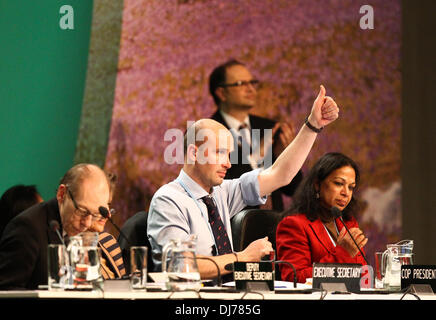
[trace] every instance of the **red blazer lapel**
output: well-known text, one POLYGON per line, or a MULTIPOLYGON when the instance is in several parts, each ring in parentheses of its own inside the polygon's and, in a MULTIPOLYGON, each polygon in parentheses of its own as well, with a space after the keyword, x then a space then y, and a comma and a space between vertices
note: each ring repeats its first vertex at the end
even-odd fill
MULTIPOLYGON (((335 218, 337 219, 335 220, 339 233, 342 229, 343 227, 344 229, 344 225, 339 218, 335 218)), ((351 226, 351 224, 344 221, 347 225, 348 228, 352 227, 351 226)))
POLYGON ((335 248, 321 220, 318 219, 314 221, 309 223, 309 225, 313 231, 316 237, 320 243, 328 252, 332 252, 335 248))

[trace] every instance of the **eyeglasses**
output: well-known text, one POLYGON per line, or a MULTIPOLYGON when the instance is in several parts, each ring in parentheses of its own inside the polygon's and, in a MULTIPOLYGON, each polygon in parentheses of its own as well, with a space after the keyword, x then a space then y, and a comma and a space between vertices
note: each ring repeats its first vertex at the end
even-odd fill
MULTIPOLYGON (((67 188, 67 192, 73 203, 76 210, 75 209, 74 213, 82 218, 87 218, 85 217, 91 216, 92 218, 92 220, 101 220, 105 218, 100 214, 96 214, 91 212, 87 209, 80 208, 74 198, 68 186, 66 186, 67 188)), ((110 214, 113 215, 116 213, 115 209, 109 209, 110 214)))
POLYGON ((247 87, 250 85, 254 87, 256 87, 259 85, 260 81, 255 79, 247 81, 242 80, 234 82, 235 83, 225 84, 221 84, 218 86, 223 87, 247 87))

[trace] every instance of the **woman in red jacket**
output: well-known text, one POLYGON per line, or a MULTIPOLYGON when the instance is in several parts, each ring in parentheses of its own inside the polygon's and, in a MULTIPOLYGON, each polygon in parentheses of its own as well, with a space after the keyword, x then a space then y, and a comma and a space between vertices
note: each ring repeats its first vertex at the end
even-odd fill
MULTIPOLYGON (((283 220, 279 223, 276 236, 277 256, 279 260, 284 260, 293 264, 296 269, 298 282, 305 283, 307 278, 312 278, 313 262, 324 263, 353 263, 366 264, 364 259, 343 225, 339 218, 335 218, 331 210, 334 206, 342 212, 343 219, 359 247, 363 248, 368 240, 360 229, 354 216, 357 210, 357 202, 353 196, 355 190, 359 183, 360 177, 358 168, 354 161, 341 153, 328 153, 319 159, 298 189, 293 199, 293 205, 289 210, 285 211, 283 220)), ((282 279, 288 281, 293 281, 293 269, 283 263, 280 267, 282 279)))

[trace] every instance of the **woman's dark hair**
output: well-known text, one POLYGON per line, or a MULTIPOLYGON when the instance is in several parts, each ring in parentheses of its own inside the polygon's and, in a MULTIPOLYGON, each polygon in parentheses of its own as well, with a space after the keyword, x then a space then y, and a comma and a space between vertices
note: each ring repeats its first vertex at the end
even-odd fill
MULTIPOLYGON (((360 179, 360 173, 357 164, 350 158, 341 153, 334 152, 326 154, 319 159, 311 169, 298 188, 293 198, 293 203, 289 210, 283 211, 283 216, 285 216, 297 213, 304 213, 309 220, 313 221, 319 218, 323 209, 317 196, 317 192, 315 185, 319 184, 329 176, 334 171, 345 166, 349 166, 353 168, 355 172, 355 176, 356 189, 359 185, 360 179)), ((348 220, 353 216, 354 216, 359 208, 353 191, 353 195, 347 207, 342 212, 344 220, 348 220)))
POLYGON ((0 236, 8 222, 16 216, 23 211, 39 202, 39 193, 35 185, 20 185, 22 184, 13 186, 4 192, 4 193, 0 199, 0 236))

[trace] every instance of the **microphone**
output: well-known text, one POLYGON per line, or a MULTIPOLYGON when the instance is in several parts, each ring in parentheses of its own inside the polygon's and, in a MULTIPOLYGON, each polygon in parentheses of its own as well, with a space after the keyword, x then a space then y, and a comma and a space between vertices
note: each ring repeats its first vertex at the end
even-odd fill
POLYGON ((362 256, 367 264, 368 265, 370 265, 366 257, 363 252, 360 248, 356 242, 354 238, 351 234, 349 230, 342 217, 342 213, 337 207, 334 206, 331 208, 331 212, 332 214, 335 218, 339 218, 341 222, 342 222, 351 238, 362 256))
POLYGON ((65 243, 62 236, 61 235, 59 231, 60 227, 59 222, 56 220, 51 220, 49 224, 50 230, 54 232, 56 232, 57 235, 62 244, 65 246, 65 243))
POLYGON ((224 266, 224 269, 228 271, 234 271, 233 265, 233 261, 232 263, 229 263, 224 266))
POLYGON ((98 209, 100 214, 105 218, 107 218, 111 223, 117 230, 119 233, 126 241, 129 245, 131 248, 132 244, 127 237, 113 221, 110 216, 108 211, 106 207, 100 206, 98 209))
POLYGON ((332 215, 335 217, 333 218, 340 218, 342 222, 342 213, 337 207, 333 206, 330 210, 332 215))

